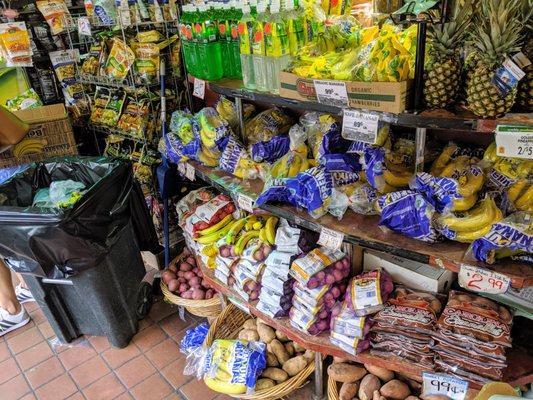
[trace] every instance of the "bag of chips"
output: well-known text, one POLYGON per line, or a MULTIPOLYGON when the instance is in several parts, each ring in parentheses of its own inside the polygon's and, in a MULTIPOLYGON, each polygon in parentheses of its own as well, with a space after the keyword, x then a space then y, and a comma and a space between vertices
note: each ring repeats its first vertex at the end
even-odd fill
POLYGON ((49 25, 51 30, 52 35, 56 35, 64 32, 66 28, 65 23, 67 17, 70 17, 70 14, 66 5, 63 0, 41 0, 36 2, 37 8, 39 9, 46 21, 49 25))
POLYGON ((25 23, 21 21, 22 22, 13 22, 0 24, 0 38, 6 61, 6 67, 28 67, 33 65, 30 47, 30 37, 27 29, 25 23))
POLYGON ((125 79, 135 60, 135 55, 131 48, 124 43, 121 39, 113 38, 111 48, 105 66, 105 73, 108 77, 118 79, 125 79))

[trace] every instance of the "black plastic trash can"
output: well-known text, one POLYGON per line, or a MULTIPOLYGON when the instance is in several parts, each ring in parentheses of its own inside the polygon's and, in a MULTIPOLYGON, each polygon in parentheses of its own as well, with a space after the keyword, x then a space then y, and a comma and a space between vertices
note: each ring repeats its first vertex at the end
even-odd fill
POLYGON ((151 286, 143 281, 146 271, 140 254, 141 250, 157 251, 160 247, 142 193, 134 182, 131 167, 128 163, 114 159, 81 157, 57 160, 32 165, 0 186, 0 255, 14 271, 22 273, 32 293, 61 341, 69 342, 84 334, 107 336, 114 347, 126 347, 138 328, 138 320, 147 315, 151 305, 151 286), (70 179, 84 183, 87 190, 71 208, 52 209, 31 207, 36 190, 49 186, 52 181, 70 179))

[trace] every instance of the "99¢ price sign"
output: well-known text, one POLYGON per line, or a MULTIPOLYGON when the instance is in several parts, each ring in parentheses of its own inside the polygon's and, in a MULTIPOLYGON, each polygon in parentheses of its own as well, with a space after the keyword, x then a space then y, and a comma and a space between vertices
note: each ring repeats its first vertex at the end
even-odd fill
POLYGON ((469 290, 492 294, 500 294, 504 293, 508 290, 510 283, 510 278, 502 274, 498 273, 479 267, 462 264, 458 276, 459 285, 464 288, 469 290))
POLYGON ((376 144, 377 139, 379 119, 379 115, 358 111, 359 110, 344 109, 343 113, 342 136, 348 140, 360 141, 371 144, 376 144))
POLYGON ((318 103, 325 104, 340 107, 344 107, 348 106, 348 96, 345 82, 332 81, 324 80, 314 80, 314 84, 315 90, 317 97, 318 103))
POLYGON ((468 382, 462 380, 454 377, 442 374, 427 373, 423 373, 423 391, 422 396, 423 398, 430 395, 443 395, 455 400, 464 400, 468 389, 468 382))

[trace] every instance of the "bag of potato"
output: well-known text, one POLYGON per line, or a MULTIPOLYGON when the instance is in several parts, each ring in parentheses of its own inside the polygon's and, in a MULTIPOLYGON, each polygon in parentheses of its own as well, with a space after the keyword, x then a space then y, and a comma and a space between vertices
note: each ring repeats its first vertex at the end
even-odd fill
POLYGON ((369 271, 355 277, 351 280, 345 296, 345 302, 357 316, 363 316, 373 314, 383 309, 384 305, 394 288, 392 280, 389 274, 384 270, 369 271))

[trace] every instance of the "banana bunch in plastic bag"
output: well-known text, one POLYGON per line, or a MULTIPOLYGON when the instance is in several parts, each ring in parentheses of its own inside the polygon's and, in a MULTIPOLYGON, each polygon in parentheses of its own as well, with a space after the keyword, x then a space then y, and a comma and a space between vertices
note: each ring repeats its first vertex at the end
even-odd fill
POLYGON ((296 124, 289 130, 290 146, 290 151, 274 163, 267 172, 267 176, 263 178, 266 180, 273 178, 286 178, 293 177, 306 170, 311 166, 307 157, 308 149, 305 141, 306 139, 306 134, 304 129, 301 125, 296 124))

